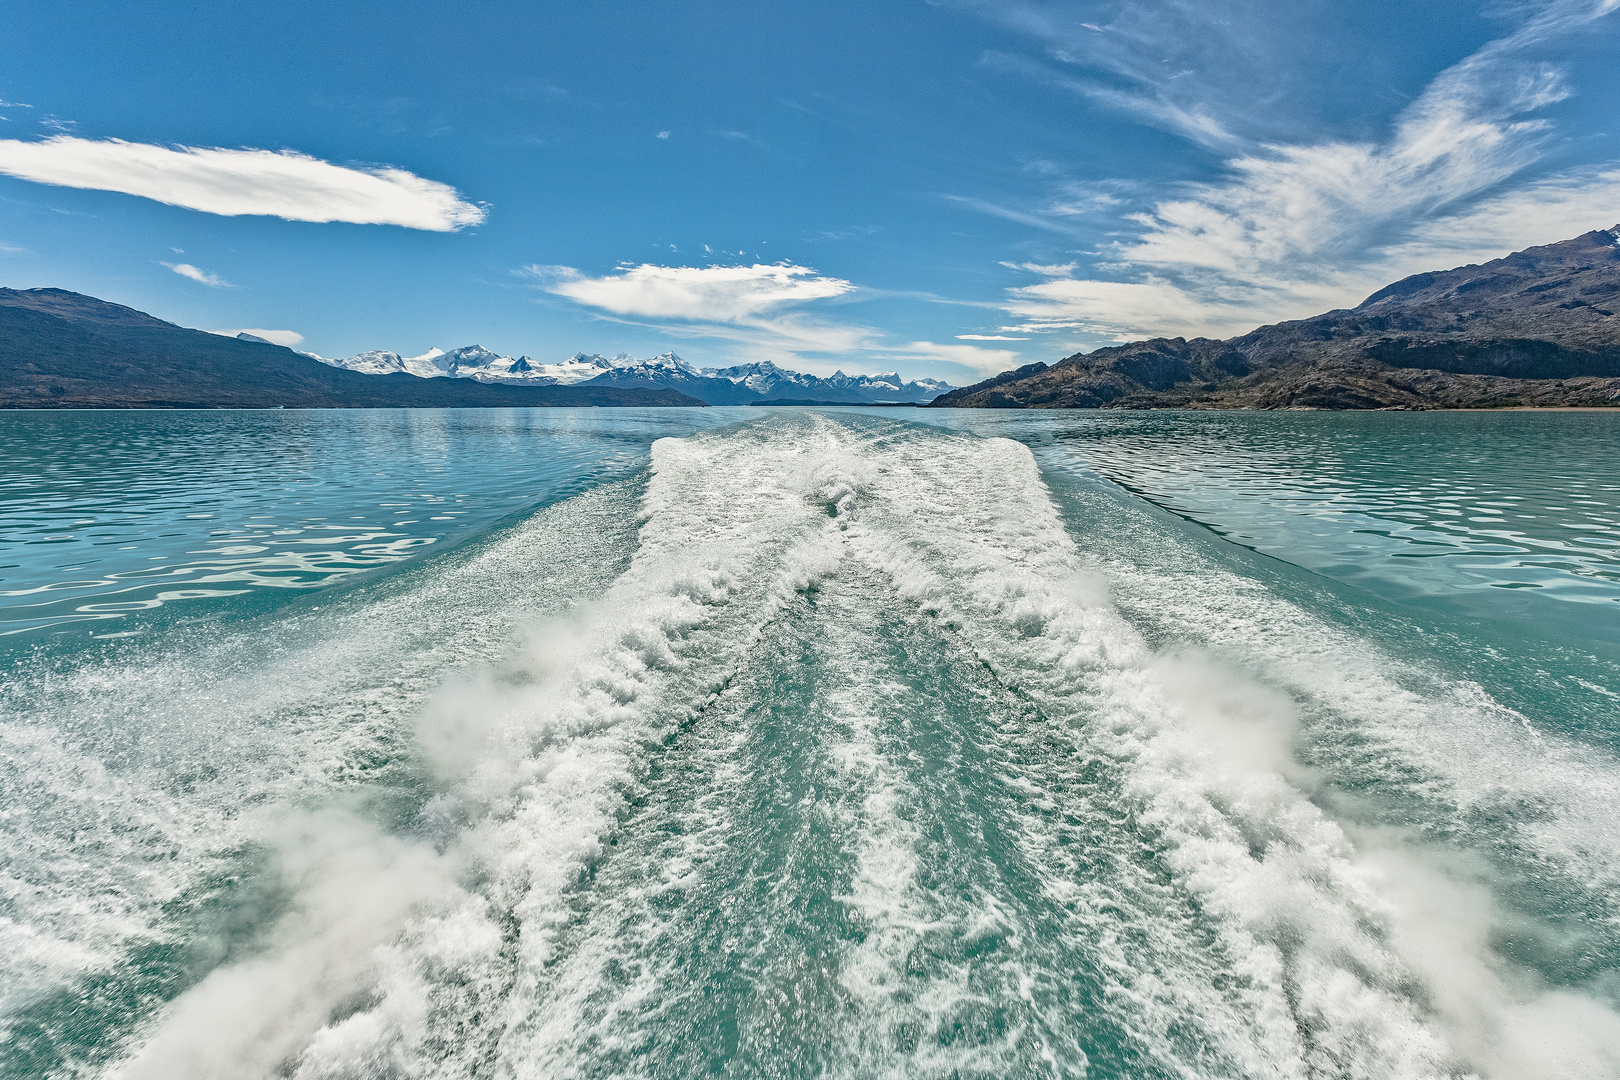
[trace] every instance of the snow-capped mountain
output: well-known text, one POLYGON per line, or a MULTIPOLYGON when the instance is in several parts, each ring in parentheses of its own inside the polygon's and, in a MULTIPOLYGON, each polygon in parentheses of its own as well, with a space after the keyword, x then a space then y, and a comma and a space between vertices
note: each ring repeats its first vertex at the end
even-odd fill
POLYGON ((444 354, 441 350, 434 348, 419 356, 403 357, 394 352, 381 350, 368 351, 347 359, 330 359, 316 356, 321 362, 331 366, 368 374, 385 374, 406 373, 426 378, 448 375, 448 370, 437 362, 444 354))
POLYGON ((614 358, 577 354, 558 364, 541 364, 526 356, 515 358, 498 354, 473 344, 447 352, 434 348, 417 357, 403 357, 391 351, 371 351, 340 359, 317 358, 328 365, 369 374, 407 373, 426 378, 440 377, 471 378, 482 382, 537 385, 564 385, 588 381, 616 365, 641 363, 627 354, 614 358))
POLYGON ((768 361, 725 368, 699 368, 671 351, 645 360, 624 353, 614 357, 578 353, 556 364, 541 364, 526 356, 513 358, 473 345, 445 352, 435 348, 419 356, 405 357, 390 351, 373 351, 342 359, 316 358, 332 366, 369 374, 406 373, 425 378, 470 378, 481 382, 524 385, 567 385, 589 383, 603 386, 672 388, 714 405, 735 405, 776 399, 860 403, 928 401, 953 387, 931 378, 906 382, 898 374, 814 376, 784 369, 768 361))
POLYGON ((609 385, 627 388, 671 388, 700 399, 711 405, 745 405, 761 399, 758 394, 732 380, 713 376, 710 372, 695 367, 672 351, 646 360, 638 360, 632 357, 616 358, 611 368, 590 380, 590 385, 609 385))
POLYGON ((459 377, 470 377, 486 382, 537 385, 568 385, 589 381, 610 370, 642 363, 625 353, 613 358, 596 355, 576 354, 561 362, 554 364, 542 364, 526 356, 517 358, 497 357, 481 365, 464 364, 454 373, 459 377))
POLYGON ((846 376, 841 370, 828 377, 818 377, 782 369, 770 361, 750 364, 719 369, 703 369, 705 373, 730 380, 746 387, 765 399, 803 399, 860 403, 925 401, 948 391, 953 387, 939 380, 923 379, 907 382, 896 373, 846 376))

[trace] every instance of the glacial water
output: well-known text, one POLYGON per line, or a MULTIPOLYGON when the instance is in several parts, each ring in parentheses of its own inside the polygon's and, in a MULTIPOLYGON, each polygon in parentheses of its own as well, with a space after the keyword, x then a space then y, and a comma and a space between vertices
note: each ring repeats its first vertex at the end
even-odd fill
POLYGON ((150 1077, 1620 1077, 1620 414, 1002 414, 905 410, 712 410, 639 412, 0 414, 5 682, 0 689, 0 1077, 150 1077))
POLYGON ((192 620, 260 613, 298 594, 371 573, 483 531, 508 514, 530 510, 643 464, 652 438, 714 426, 708 414, 693 409, 650 423, 642 410, 370 410, 350 413, 275 411, 0 413, 0 636, 51 637, 60 646, 192 620))

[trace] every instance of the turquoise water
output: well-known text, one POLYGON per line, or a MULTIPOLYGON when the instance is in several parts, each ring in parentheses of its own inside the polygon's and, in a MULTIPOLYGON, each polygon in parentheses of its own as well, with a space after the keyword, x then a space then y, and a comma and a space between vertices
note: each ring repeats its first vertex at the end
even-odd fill
POLYGON ((1620 413, 1529 414, 1521 412, 1439 412, 1417 421, 1387 413, 1110 414, 1104 424, 1030 429, 1051 440, 1053 460, 1064 456, 1238 543, 1394 600, 1488 620, 1513 619, 1578 636, 1604 632, 1612 643, 1620 636, 1620 426, 1620 413))
POLYGON ((629 1076, 1620 1077, 1620 697, 1614 537, 1620 418, 1607 415, 1064 414, 710 409, 692 412, 4 414, 6 674, 0 716, 0 1075, 163 1077, 629 1076))
POLYGON ((674 422, 640 410, 434 411, 399 410, 340 414, 318 411, 0 413, 0 637, 71 639, 139 633, 172 621, 260 613, 299 593, 363 576, 481 532, 508 514, 533 509, 644 463, 652 438, 713 425, 704 412, 682 412, 674 422))

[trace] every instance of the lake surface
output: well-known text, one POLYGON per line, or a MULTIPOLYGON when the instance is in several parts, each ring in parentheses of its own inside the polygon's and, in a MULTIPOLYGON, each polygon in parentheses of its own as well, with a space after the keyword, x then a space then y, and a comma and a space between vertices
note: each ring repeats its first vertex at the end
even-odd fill
POLYGON ((367 410, 356 412, 278 411, 0 413, 0 634, 71 639, 135 633, 179 619, 257 614, 302 592, 339 583, 435 550, 487 529, 508 514, 533 509, 645 463, 651 439, 715 424, 699 410, 682 411, 679 419, 640 410, 367 410))
POLYGON ((1615 1077, 1620 1066, 1620 414, 598 410, 0 414, 0 1076, 244 1077, 563 1076, 1615 1077))

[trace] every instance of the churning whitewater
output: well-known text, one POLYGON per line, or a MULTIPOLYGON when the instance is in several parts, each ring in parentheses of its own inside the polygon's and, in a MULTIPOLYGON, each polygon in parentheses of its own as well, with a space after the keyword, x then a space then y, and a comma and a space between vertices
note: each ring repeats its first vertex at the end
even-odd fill
POLYGON ((1055 497, 1025 445, 883 419, 785 414, 654 444, 650 469, 542 509, 485 544, 245 632, 177 632, 166 653, 23 670, 4 720, 4 1034, 19 1076, 190 1077, 790 1077, 1587 1078, 1620 1076, 1617 764, 1600 749, 1540 733, 1480 688, 1401 659, 1202 556, 1152 518, 1087 517, 1055 497))

